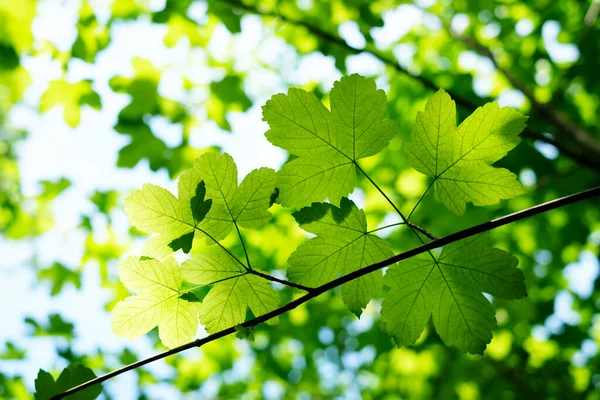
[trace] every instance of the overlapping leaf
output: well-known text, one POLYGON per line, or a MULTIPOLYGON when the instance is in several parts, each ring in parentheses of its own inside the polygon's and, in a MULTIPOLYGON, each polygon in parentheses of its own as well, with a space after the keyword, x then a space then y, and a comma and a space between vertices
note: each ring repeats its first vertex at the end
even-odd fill
MULTIPOLYGON (((92 370, 82 365, 76 364, 71 364, 64 369, 56 381, 54 379, 52 375, 44 370, 40 369, 35 380, 35 400, 48 400, 65 391, 97 377, 92 370)), ((96 398, 102 393, 102 385, 96 384, 67 397, 72 400, 91 400, 96 398)))
MULTIPOLYGON (((298 222, 303 229, 318 236, 302 244, 288 259, 290 266, 286 274, 290 280, 307 286, 317 286, 333 280, 340 275, 349 273, 392 256, 393 252, 386 241, 368 232, 365 215, 351 200, 343 197, 339 208, 327 203, 316 203, 309 207, 304 208, 294 214, 298 222)), ((342 285, 343 300, 350 310, 358 316, 373 296, 378 293, 382 275, 379 271, 364 276, 342 285)))
POLYGON ((356 160, 374 155, 386 147, 397 130, 397 123, 383 118, 386 108, 386 96, 382 90, 377 90, 373 80, 354 74, 335 82, 331 94, 331 111, 326 108, 313 94, 297 88, 291 88, 288 93, 274 95, 263 108, 263 119, 269 123, 270 129, 266 134, 267 140, 299 157, 283 166, 277 174, 278 184, 280 191, 278 202, 287 207, 301 207, 328 199, 331 203, 338 204, 341 198, 351 193, 355 184, 356 160))
POLYGON ((477 109, 456 128, 456 107, 454 102, 445 91, 439 90, 427 103, 424 112, 418 113, 414 130, 414 141, 404 145, 405 152, 413 167, 422 173, 434 178, 438 199, 451 210, 460 215, 464 214, 466 202, 471 202, 475 205, 490 205, 520 194, 524 191, 513 173, 505 169, 490 166, 503 157, 519 143, 519 134, 525 127, 526 117, 519 112, 509 107, 500 107, 495 103, 489 103, 477 109))
POLYGON ((137 294, 117 303, 113 310, 112 325, 113 332, 121 337, 133 338, 143 335, 158 325, 160 339, 165 346, 172 348, 191 341, 196 334, 198 325, 198 304, 181 299, 180 289, 182 282, 182 276, 180 266, 172 259, 167 259, 164 263, 155 259, 130 257, 123 261, 119 267, 119 277, 121 281, 128 289, 137 294))
POLYGON ((392 288, 382 303, 381 316, 387 330, 399 345, 413 344, 419 337, 430 317, 432 317, 435 328, 445 345, 457 347, 460 351, 481 354, 492 337, 492 331, 496 325, 494 310, 482 292, 506 299, 517 299, 526 295, 522 272, 517 268, 518 260, 513 256, 501 250, 489 247, 487 234, 481 234, 445 246, 441 255, 435 261, 428 253, 399 263, 389 269, 385 277, 385 283, 392 288))
MULTIPOLYGON (((219 248, 212 251, 195 255, 189 260, 183 263, 182 268, 183 276, 190 282, 201 285, 214 284, 203 300, 200 309, 200 320, 205 326, 208 332, 212 333, 245 322, 246 311, 249 307, 253 314, 257 316, 264 314, 278 307, 280 301, 279 296, 266 280, 255 275, 247 274, 245 269, 230 255, 219 248)), ((268 323, 277 323, 278 319, 272 319, 268 323)))
POLYGON ((143 232, 160 235, 150 239, 145 247, 145 254, 155 257, 163 257, 169 253, 168 245, 171 250, 183 249, 186 253, 190 251, 195 235, 205 236, 209 244, 225 238, 230 232, 235 223, 246 228, 257 228, 267 224, 272 215, 266 210, 271 206, 270 199, 275 190, 276 179, 275 172, 267 167, 251 171, 238 187, 237 182, 237 168, 231 156, 214 152, 208 152, 198 158, 191 168, 181 175, 178 184, 178 198, 165 189, 154 185, 147 184, 140 190, 136 190, 127 198, 125 208, 130 217, 131 224, 143 232))

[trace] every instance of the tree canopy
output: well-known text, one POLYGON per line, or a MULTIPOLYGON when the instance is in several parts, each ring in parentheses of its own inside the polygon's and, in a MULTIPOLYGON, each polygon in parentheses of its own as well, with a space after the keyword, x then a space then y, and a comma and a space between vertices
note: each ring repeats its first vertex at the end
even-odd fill
POLYGON ((103 381, 66 398, 423 399, 600 398, 600 200, 600 148, 599 3, 594 0, 543 1, 249 0, 144 1, 134 0, 0 1, 0 286, 3 321, 0 352, 0 398, 49 399, 101 375, 103 381))

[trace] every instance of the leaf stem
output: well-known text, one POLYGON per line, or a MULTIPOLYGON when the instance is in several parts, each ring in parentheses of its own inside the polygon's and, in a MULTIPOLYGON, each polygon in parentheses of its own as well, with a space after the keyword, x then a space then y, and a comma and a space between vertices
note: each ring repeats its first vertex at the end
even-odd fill
MULTIPOLYGON (((309 292, 313 289, 308 287, 288 281, 277 278, 261 272, 255 270, 251 268, 249 258, 241 232, 236 222, 234 221, 235 226, 245 254, 248 265, 247 266, 225 247, 214 238, 202 229, 195 227, 197 229, 208 237, 226 252, 244 268, 246 272, 242 274, 235 276, 238 277, 247 274, 252 274, 263 278, 272 281, 288 286, 309 292)), ((234 278, 230 277, 223 280, 234 278)), ((217 281, 216 283, 221 281, 217 281)))
POLYGON ((398 214, 406 225, 413 231, 421 243, 424 244, 424 242, 417 232, 420 232, 432 240, 436 240, 436 237, 430 233, 425 229, 415 224, 408 221, 408 220, 395 204, 371 177, 360 167, 356 161, 354 163, 359 171, 368 179, 371 183, 382 195, 398 214))
MULTIPOLYGON (((288 303, 283 306, 241 324, 245 327, 252 327, 285 313, 336 287, 401 261, 466 238, 530 217, 584 200, 600 196, 600 186, 588 190, 557 199, 465 229, 396 255, 380 262, 364 267, 313 289, 305 295, 288 303)), ((52 397, 52 400, 61 399, 95 385, 106 381, 125 372, 195 347, 199 347, 205 344, 237 332, 234 326, 208 336, 130 364, 67 390, 52 397)))
POLYGON ((205 231, 200 228, 196 226, 195 225, 195 229, 196 229, 207 236, 210 239, 222 249, 236 261, 246 270, 250 269, 236 256, 228 249, 225 247, 217 240, 205 231))
POLYGON ((285 280, 277 278, 254 269, 248 271, 249 274, 255 275, 271 281, 279 283, 288 286, 305 291, 310 293, 314 290, 313 288, 285 280))
POLYGON ((438 177, 434 178, 420 197, 415 205, 410 212, 407 217, 407 220, 410 220, 411 217, 416 210, 419 205, 425 196, 431 188, 435 182, 437 178, 438 177))
POLYGON ((405 222, 398 222, 400 223, 396 223, 388 225, 383 226, 366 232, 368 234, 376 232, 382 230, 397 226, 401 225, 405 225, 405 222))
POLYGON ((238 222, 234 220, 233 222, 235 226, 239 238, 243 248, 247 263, 247 269, 248 271, 252 271, 252 269, 247 249, 246 248, 241 232, 237 223, 238 222))
POLYGON ((178 294, 183 294, 188 293, 201 288, 223 282, 231 279, 238 278, 245 275, 250 274, 247 271, 240 274, 235 275, 220 279, 213 282, 195 286, 185 290, 180 290, 179 289, 178 294))

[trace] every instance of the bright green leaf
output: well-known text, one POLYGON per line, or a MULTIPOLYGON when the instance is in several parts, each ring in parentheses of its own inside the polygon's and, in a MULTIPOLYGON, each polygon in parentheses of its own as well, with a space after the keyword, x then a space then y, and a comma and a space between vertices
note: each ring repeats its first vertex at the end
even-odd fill
POLYGON ((382 90, 377 90, 373 80, 355 74, 345 77, 335 83, 331 93, 331 112, 313 94, 297 88, 291 88, 287 94, 275 94, 263 108, 263 119, 269 123, 270 129, 266 134, 267 140, 299 157, 283 166, 277 175, 280 192, 278 201, 285 207, 301 207, 327 199, 334 204, 338 204, 343 196, 347 196, 354 188, 356 176, 356 160, 374 155, 386 147, 397 130, 397 123, 383 119, 386 108, 386 96, 382 90))
POLYGON ((172 348, 188 342, 196 335, 198 324, 198 304, 183 300, 180 296, 181 292, 182 276, 180 266, 172 259, 167 259, 164 263, 155 259, 130 257, 123 261, 119 267, 119 277, 122 283, 130 290, 136 294, 118 303, 113 310, 112 325, 112 331, 120 337, 134 338, 145 334, 153 328, 158 325, 160 339, 165 346, 172 348))
POLYGON ((391 289, 382 304, 381 316, 387 330, 399 345, 409 345, 417 340, 431 316, 436 330, 446 345, 456 347, 462 351, 480 355, 492 338, 492 331, 496 325, 494 310, 482 292, 506 299, 517 299, 526 295, 522 272, 517 268, 518 260, 513 256, 501 250, 489 247, 487 234, 481 234, 445 246, 441 255, 436 259, 429 255, 421 255, 402 262, 389 269, 385 277, 385 282, 391 289))
POLYGON ((489 103, 477 109, 456 128, 456 104, 445 91, 441 90, 429 99, 424 111, 418 113, 414 130, 414 141, 404 144, 404 150, 413 167, 423 174, 433 177, 438 199, 451 210, 460 215, 464 213, 467 201, 479 206, 496 204, 502 199, 507 199, 523 193, 523 189, 514 174, 505 169, 490 166, 503 157, 519 143, 519 134, 525 127, 526 117, 519 112, 509 107, 500 107, 495 103, 489 103))
MULTIPOLYGON (((286 274, 291 281, 305 285, 315 287, 330 281, 341 275, 349 273, 392 256, 393 252, 386 241, 368 232, 364 213, 352 201, 342 197, 340 208, 324 203, 316 203, 295 213, 295 218, 303 229, 318 236, 300 245, 288 260, 290 267, 286 274)), ((344 302, 353 313, 359 316, 368 303, 378 292, 382 277, 381 272, 377 271, 342 285, 342 293, 344 302)))
POLYGON ((101 109, 101 103, 100 96, 92 89, 91 82, 86 80, 76 83, 70 83, 64 80, 53 80, 46 91, 42 96, 40 100, 40 111, 43 112, 48 110, 57 105, 63 105, 63 115, 64 119, 70 126, 74 127, 78 125, 80 121, 80 106, 87 105, 95 109, 101 109))

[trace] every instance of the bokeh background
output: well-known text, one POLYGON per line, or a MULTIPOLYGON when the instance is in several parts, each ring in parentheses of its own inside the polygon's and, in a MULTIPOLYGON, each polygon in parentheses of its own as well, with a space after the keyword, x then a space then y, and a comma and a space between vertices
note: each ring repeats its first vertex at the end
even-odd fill
MULTIPOLYGON (((331 84, 345 74, 357 73, 374 78, 388 94, 388 116, 401 123, 401 132, 384 152, 365 161, 364 166, 405 211, 412 208, 429 182, 409 167, 400 145, 410 138, 413 120, 435 88, 444 87, 458 100, 461 119, 488 100, 518 108, 531 117, 524 141, 499 164, 518 174, 529 193, 493 207, 468 207, 466 217, 455 217, 428 194, 413 219, 439 236, 600 183, 600 156, 589 143, 600 143, 600 29, 598 1, 507 1, 287 0, 0 0, 0 398, 31 399, 35 377, 40 367, 56 375, 71 362, 90 366, 98 375, 163 350, 155 332, 132 341, 119 338, 110 331, 110 309, 128 293, 117 280, 118 259, 139 253, 145 238, 130 228, 123 206, 126 194, 147 182, 174 189, 176 177, 204 151, 217 148, 232 154, 242 175, 259 166, 280 167, 289 156, 266 142, 260 108, 270 96, 296 85, 312 91, 327 103, 331 84), (587 145, 574 139, 556 115, 587 135, 587 145)), ((443 345, 433 330, 428 328, 413 348, 397 348, 379 326, 380 300, 374 299, 359 321, 346 310, 336 290, 283 316, 279 327, 259 326, 255 342, 226 338, 123 375, 104 385, 104 399, 231 398, 301 399, 340 398, 357 399, 600 398, 600 300, 599 281, 600 209, 598 201, 588 201, 495 230, 492 235, 496 245, 518 256, 530 297, 512 303, 492 299, 499 325, 484 356, 465 355, 443 345)), ((287 256, 305 239, 287 210, 274 205, 274 223, 247 236, 253 258, 263 260, 261 268, 284 277, 287 256)), ((362 180, 351 198, 367 210, 370 227, 397 222, 388 205, 362 180)), ((401 229, 385 234, 398 252, 416 245, 411 234, 401 229)), ((294 294, 280 288, 282 301, 289 301, 294 294)), ((231 236, 228 245, 241 250, 231 236)))

